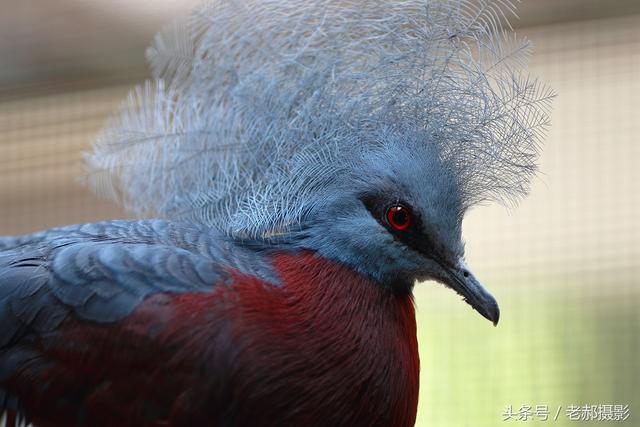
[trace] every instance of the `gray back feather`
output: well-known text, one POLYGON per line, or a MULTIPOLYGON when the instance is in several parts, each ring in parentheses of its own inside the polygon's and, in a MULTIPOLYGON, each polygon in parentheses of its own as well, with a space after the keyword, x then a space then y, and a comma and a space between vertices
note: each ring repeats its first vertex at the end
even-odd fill
POLYGON ((527 192, 530 178, 535 171, 539 145, 548 121, 549 103, 554 94, 523 73, 531 47, 509 31, 507 16, 515 14, 510 0, 369 0, 314 1, 306 0, 217 0, 158 34, 148 53, 154 79, 133 91, 120 113, 102 130, 88 159, 93 185, 119 199, 136 215, 185 219, 214 226, 231 233, 258 234, 297 225, 326 188, 351 176, 362 176, 359 152, 374 149, 391 135, 411 135, 424 140, 455 177, 464 206, 490 200, 511 203, 527 192))

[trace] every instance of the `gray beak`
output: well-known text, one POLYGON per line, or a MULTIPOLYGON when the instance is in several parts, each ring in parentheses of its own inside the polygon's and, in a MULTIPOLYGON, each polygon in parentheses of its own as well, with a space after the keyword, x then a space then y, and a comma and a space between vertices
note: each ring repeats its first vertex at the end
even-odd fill
POLYGON ((498 305, 495 299, 480 283, 467 267, 464 261, 460 260, 457 265, 451 266, 441 265, 445 273, 441 280, 444 284, 452 289, 462 296, 467 303, 484 317, 492 322, 496 326, 499 320, 500 312, 498 305))

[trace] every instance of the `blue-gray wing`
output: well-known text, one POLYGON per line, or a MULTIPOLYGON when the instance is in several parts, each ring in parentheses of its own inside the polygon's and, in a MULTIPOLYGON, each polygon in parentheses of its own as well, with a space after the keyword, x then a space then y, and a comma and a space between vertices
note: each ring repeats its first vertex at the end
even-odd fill
POLYGON ((114 221, 54 229, 22 238, 13 238, 5 241, 7 249, 0 252, 0 350, 23 334, 26 328, 41 334, 53 330, 69 315, 96 322, 112 322, 127 316, 147 297, 157 293, 210 292, 214 285, 224 280, 229 269, 237 269, 272 283, 276 282, 268 265, 258 253, 242 247, 210 229, 197 226, 158 220, 146 221, 114 221))
MULTIPOLYGON (((233 288, 232 270, 259 278, 266 286, 277 285, 277 280, 260 249, 241 244, 203 226, 157 220, 147 221, 113 221, 53 229, 28 236, 2 239, 0 254, 0 420, 4 412, 9 425, 14 425, 17 418, 29 413, 37 416, 40 409, 50 414, 58 414, 56 405, 76 402, 70 418, 80 413, 87 396, 104 385, 110 378, 97 379, 89 388, 81 371, 69 374, 69 366, 91 357, 92 349, 84 338, 62 336, 65 325, 101 325, 127 318, 147 297, 162 293, 208 293, 221 284, 233 288), (64 354, 47 354, 53 342, 63 349, 64 354), (47 372, 52 366, 56 367, 54 382, 47 372), (49 405, 45 411, 40 401, 45 395, 49 405), (58 388, 56 397, 48 387, 55 383, 58 388), (38 403, 25 403, 31 398, 38 403)), ((149 353, 164 348, 162 343, 142 347, 149 353)), ((155 322, 162 325, 164 310, 157 310, 155 322)), ((137 354, 133 361, 147 358, 150 354, 137 354)))

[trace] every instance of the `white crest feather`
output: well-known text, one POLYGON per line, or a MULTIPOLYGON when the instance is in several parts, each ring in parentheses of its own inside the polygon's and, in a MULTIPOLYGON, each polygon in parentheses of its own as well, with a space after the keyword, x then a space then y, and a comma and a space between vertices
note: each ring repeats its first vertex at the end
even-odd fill
POLYGON ((388 132, 429 134, 442 159, 456 175, 465 207, 486 200, 511 202, 527 192, 529 180, 535 171, 539 145, 547 125, 551 91, 524 74, 530 44, 511 33, 507 17, 516 13, 510 0, 417 0, 389 1, 217 0, 159 34, 147 53, 155 80, 133 91, 121 112, 105 127, 87 158, 97 186, 109 190, 137 215, 154 215, 198 221, 232 231, 276 230, 283 224, 291 224, 303 217, 314 191, 338 174, 348 173, 354 151, 375 143, 388 132))

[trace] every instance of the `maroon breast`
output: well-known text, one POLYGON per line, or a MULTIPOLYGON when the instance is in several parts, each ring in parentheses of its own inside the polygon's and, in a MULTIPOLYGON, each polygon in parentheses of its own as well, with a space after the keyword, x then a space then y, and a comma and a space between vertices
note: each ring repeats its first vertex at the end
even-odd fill
POLYGON ((254 404, 263 415, 268 414, 276 423, 285 421, 295 425, 317 425, 410 426, 415 423, 418 398, 419 364, 414 310, 411 295, 398 296, 376 283, 339 264, 308 253, 276 255, 272 260, 283 282, 283 287, 240 292, 235 310, 241 309, 243 324, 236 324, 238 334, 242 334, 259 324, 261 329, 245 346, 241 357, 247 357, 241 389, 250 396, 257 386, 269 391, 259 398, 264 398, 264 405, 254 400, 254 404))
POLYGON ((23 403, 40 425, 151 426, 231 425, 236 426, 410 426, 414 424, 417 410, 419 367, 414 311, 410 295, 398 296, 340 264, 306 253, 274 255, 272 261, 282 283, 274 286, 236 271, 231 271, 232 280, 216 285, 212 293, 159 294, 147 299, 128 317, 115 323, 102 325, 70 318, 57 333, 33 343, 33 350, 39 354, 33 365, 9 381, 11 391, 26 398, 23 403))

